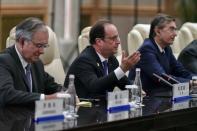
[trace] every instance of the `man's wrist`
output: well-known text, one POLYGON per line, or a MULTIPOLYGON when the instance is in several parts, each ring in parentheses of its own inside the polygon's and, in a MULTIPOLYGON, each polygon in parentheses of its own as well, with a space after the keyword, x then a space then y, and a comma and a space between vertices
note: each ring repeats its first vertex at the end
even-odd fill
POLYGON ((43 94, 40 95, 40 100, 45 100, 45 95, 43 94))
POLYGON ((119 67, 115 69, 114 72, 118 80, 120 80, 125 74, 123 70, 122 71, 121 67, 119 67))

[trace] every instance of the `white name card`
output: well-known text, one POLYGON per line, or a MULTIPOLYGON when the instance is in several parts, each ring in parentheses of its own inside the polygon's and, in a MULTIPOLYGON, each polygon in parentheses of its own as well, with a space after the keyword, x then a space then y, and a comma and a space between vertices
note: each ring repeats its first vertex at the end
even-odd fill
POLYGON ((173 100, 183 99, 181 98, 185 99, 183 98, 189 98, 189 83, 180 83, 178 84, 174 84, 173 87, 173 100))
POLYGON ((116 107, 126 105, 128 105, 129 100, 128 102, 129 94, 128 90, 123 90, 125 91, 118 91, 112 92, 108 92, 108 106, 107 104, 108 109, 112 107, 116 107))
POLYGON ((39 119, 46 120, 48 119, 47 118, 52 119, 55 118, 53 119, 57 119, 61 117, 62 119, 63 115, 63 99, 53 99, 49 100, 44 100, 36 101, 35 104, 35 120, 37 121, 39 119), (43 119, 42 118, 46 118, 46 119, 43 119), (51 116, 53 117, 50 117, 51 116))
POLYGON ((120 111, 122 112, 118 112, 112 113, 108 112, 107 117, 107 121, 114 121, 118 120, 127 119, 129 118, 129 111, 120 111))
POLYGON ((172 110, 177 110, 189 108, 189 100, 185 101, 174 103, 173 101, 172 106, 172 110))
POLYGON ((53 121, 49 122, 35 123, 35 131, 53 131, 67 129, 72 128, 77 126, 77 120, 75 119, 66 119, 63 121, 53 121))

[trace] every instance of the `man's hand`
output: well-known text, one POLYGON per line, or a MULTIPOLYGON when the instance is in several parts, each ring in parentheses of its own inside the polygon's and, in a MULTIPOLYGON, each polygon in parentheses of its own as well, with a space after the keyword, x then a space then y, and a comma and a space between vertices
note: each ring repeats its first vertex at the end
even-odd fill
POLYGON ((126 54, 124 50, 122 53, 122 61, 120 66, 123 71, 126 72, 132 68, 137 64, 140 59, 140 55, 141 55, 139 51, 134 52, 133 54, 129 56, 127 55, 126 54))
MULTIPOLYGON (((45 95, 45 100, 53 99, 62 98, 69 99, 71 97, 70 94, 62 92, 57 92, 59 93, 55 93, 50 95, 45 95)), ((79 98, 78 97, 77 95, 76 97, 76 104, 80 102, 79 98)))
POLYGON ((45 95, 45 100, 50 99, 64 98, 68 98, 71 97, 70 94, 62 92, 58 92, 53 94, 47 95, 45 95))

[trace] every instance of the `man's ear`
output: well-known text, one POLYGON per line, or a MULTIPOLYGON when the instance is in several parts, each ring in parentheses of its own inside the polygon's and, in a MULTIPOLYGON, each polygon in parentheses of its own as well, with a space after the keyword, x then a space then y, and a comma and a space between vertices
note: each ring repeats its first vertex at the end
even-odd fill
POLYGON ((159 36, 160 34, 160 30, 157 28, 154 29, 156 35, 159 36))
POLYGON ((23 47, 25 43, 25 39, 23 38, 19 38, 19 43, 21 47, 23 47))
POLYGON ((99 46, 101 43, 101 38, 96 38, 95 41, 99 46))

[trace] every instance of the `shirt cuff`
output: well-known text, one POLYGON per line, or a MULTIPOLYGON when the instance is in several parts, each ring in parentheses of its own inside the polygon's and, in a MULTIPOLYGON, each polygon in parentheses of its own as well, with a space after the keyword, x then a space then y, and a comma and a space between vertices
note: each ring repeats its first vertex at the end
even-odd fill
POLYGON ((45 95, 43 94, 40 95, 40 100, 45 100, 45 95))
POLYGON ((118 80, 120 80, 125 74, 121 68, 119 67, 115 69, 114 72, 118 80))

